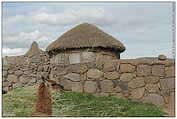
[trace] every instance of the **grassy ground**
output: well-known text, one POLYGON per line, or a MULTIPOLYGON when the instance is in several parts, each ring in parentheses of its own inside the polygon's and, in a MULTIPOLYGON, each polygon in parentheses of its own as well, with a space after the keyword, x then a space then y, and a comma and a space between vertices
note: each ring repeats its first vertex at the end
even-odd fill
POLYGON ((3 102, 2 106, 3 108, 3 116, 30 116, 32 112, 33 108, 34 103, 35 105, 36 97, 36 87, 34 86, 29 86, 31 87, 23 88, 18 88, 14 89, 6 94, 3 95, 3 100, 2 98, 3 102))
MULTIPOLYGON (((53 116, 57 116, 84 117, 114 117, 141 116, 145 117, 154 116, 165 116, 165 113, 161 111, 161 109, 153 105, 134 102, 131 102, 127 100, 123 99, 119 99, 112 97, 96 97, 92 95, 72 92, 66 92, 62 93, 55 93, 53 96, 53 116)), ((11 91, 7 94, 3 95, 3 112, 4 116, 13 116, 8 114, 14 114, 14 116, 26 116, 30 116, 33 111, 36 99, 36 89, 35 85, 30 87, 22 88, 18 88, 11 91)))

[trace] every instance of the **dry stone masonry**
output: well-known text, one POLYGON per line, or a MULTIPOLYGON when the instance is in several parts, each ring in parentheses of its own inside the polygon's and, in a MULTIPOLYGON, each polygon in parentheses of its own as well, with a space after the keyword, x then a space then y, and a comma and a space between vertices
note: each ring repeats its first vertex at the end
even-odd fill
POLYGON ((55 80, 60 83, 64 86, 65 90, 78 92, 91 93, 97 96, 114 96, 120 98, 124 98, 135 101, 139 101, 147 103, 152 103, 156 105, 163 105, 169 103, 170 95, 175 92, 175 67, 174 60, 145 59, 128 59, 106 60, 103 59, 102 64, 95 62, 72 64, 65 65, 57 64, 56 65, 50 64, 50 60, 47 54, 43 53, 29 57, 21 56, 21 61, 16 64, 13 64, 13 61, 19 60, 18 57, 5 57, 3 60, 3 90, 7 91, 13 88, 21 87, 27 85, 32 85, 38 82, 38 78, 42 75, 50 76, 50 79, 55 80))

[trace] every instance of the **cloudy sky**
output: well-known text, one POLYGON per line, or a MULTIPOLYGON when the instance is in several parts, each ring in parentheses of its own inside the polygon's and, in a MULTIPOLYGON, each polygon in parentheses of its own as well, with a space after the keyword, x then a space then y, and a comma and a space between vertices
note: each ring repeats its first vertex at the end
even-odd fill
POLYGON ((98 3, 90 3, 72 2, 68 3, 60 2, 54 3, 45 2, 27 3, 4 2, 2 11, 3 15, 2 36, 3 40, 2 44, 3 50, 3 56, 7 56, 22 55, 29 49, 32 42, 36 41, 41 49, 45 50, 50 43, 55 40, 65 32, 77 25, 81 23, 89 23, 97 25, 101 29, 106 32, 110 34, 114 37, 120 40, 126 47, 126 51, 120 55, 123 58, 152 57, 156 57, 159 54, 164 54, 168 56, 168 57, 172 57, 172 42, 173 38, 172 31, 173 12, 172 7, 172 3, 135 3, 122 3, 118 2, 110 3, 98 3))

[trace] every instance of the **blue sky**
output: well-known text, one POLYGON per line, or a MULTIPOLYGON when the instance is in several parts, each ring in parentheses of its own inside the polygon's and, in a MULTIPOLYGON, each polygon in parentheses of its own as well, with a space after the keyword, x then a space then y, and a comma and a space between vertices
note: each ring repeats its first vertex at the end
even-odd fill
POLYGON ((50 43, 55 40, 65 32, 77 25, 81 23, 89 23, 94 24, 104 31, 110 34, 114 37, 121 41, 126 47, 126 51, 121 54, 121 58, 155 57, 160 54, 164 54, 168 57, 172 57, 172 19, 173 21, 172 12, 172 3, 168 2, 160 3, 155 2, 150 3, 124 2, 105 3, 93 2, 86 3, 80 2, 68 2, 70 3, 62 2, 45 2, 27 3, 4 2, 2 6, 3 20, 2 24, 3 46, 3 56, 7 56, 22 55, 29 49, 32 42, 36 41, 41 49, 45 50, 50 43))

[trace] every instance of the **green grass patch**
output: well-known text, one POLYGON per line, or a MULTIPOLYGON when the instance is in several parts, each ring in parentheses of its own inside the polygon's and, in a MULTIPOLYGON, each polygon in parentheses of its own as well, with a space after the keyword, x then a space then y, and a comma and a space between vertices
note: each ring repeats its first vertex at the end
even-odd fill
POLYGON ((132 102, 125 99, 120 99, 113 97, 108 96, 106 97, 96 97, 90 94, 86 94, 73 92, 65 92, 63 93, 57 93, 52 97, 54 97, 53 114, 54 116, 79 117, 158 117, 165 116, 166 113, 162 112, 160 108, 155 106, 155 105, 150 104, 146 104, 138 102, 132 102))
POLYGON ((3 111, 3 116, 7 116, 7 117, 11 116, 22 117, 27 116, 31 116, 32 111, 33 113, 34 106, 36 99, 36 87, 34 86, 28 86, 30 87, 20 88, 16 88, 6 94, 3 95, 3 105, 2 103, 3 111))
MULTIPOLYGON (((159 117, 164 116, 167 114, 163 112, 162 113, 161 108, 154 106, 156 105, 149 104, 145 104, 137 102, 132 102, 125 99, 120 99, 113 97, 108 96, 106 97, 96 97, 90 94, 86 94, 73 92, 67 92, 59 93, 60 92, 53 94, 53 116, 68 117, 159 117)), ((36 99, 36 86, 30 86, 28 87, 22 88, 18 88, 14 89, 6 94, 3 95, 3 115, 8 117, 11 116, 22 117, 31 116, 31 115, 34 110, 36 99)))

